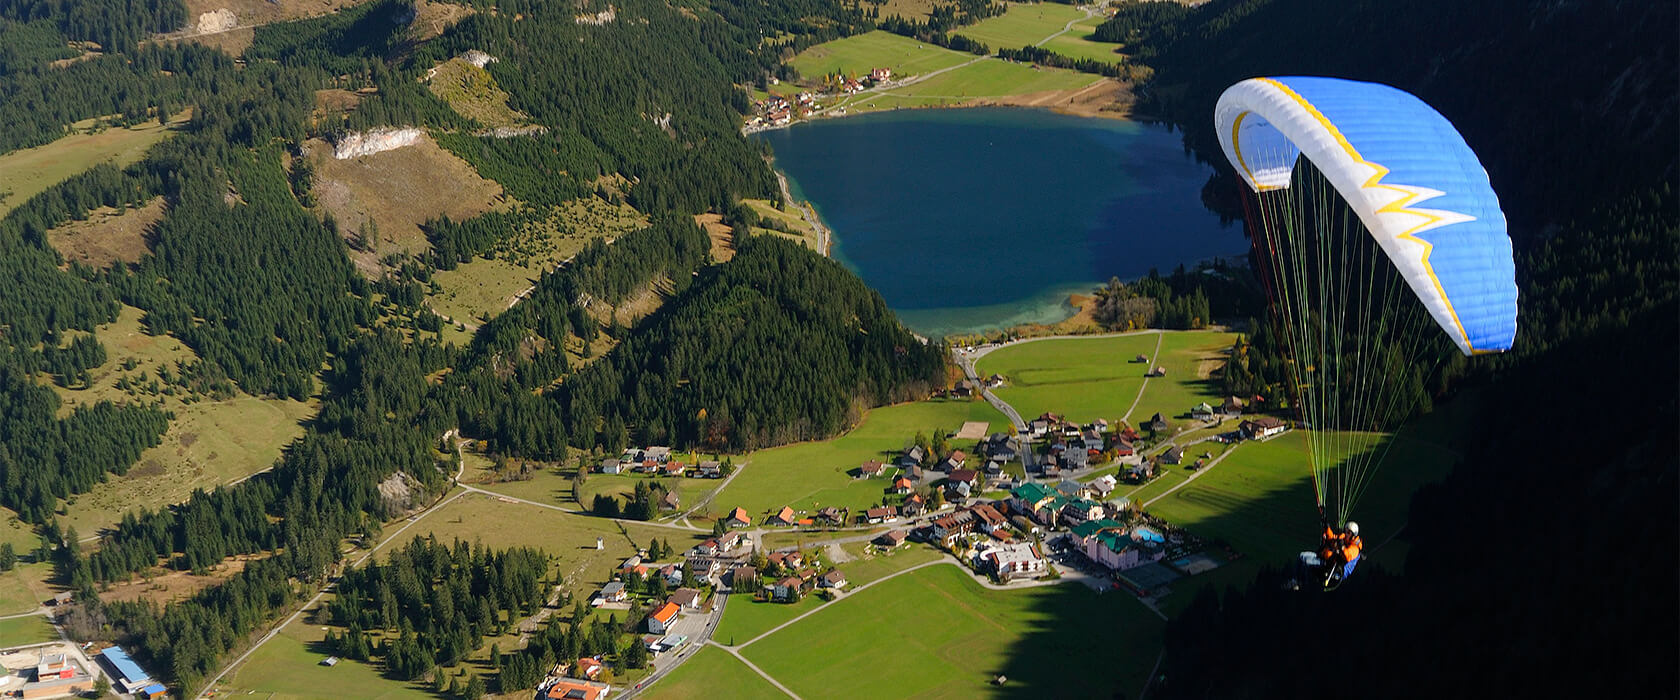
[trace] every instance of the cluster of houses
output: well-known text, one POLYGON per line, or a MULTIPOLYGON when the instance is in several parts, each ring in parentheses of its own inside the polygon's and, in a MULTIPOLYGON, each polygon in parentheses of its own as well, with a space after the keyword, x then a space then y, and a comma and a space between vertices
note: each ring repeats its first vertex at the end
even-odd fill
MULTIPOLYGON (((795 94, 792 100, 782 96, 773 94, 757 103, 757 114, 748 121, 750 127, 784 126, 790 123, 794 118, 807 116, 823 108, 816 93, 807 90, 795 94)), ((868 88, 882 84, 891 79, 892 73, 889 68, 873 68, 866 76, 861 78, 841 77, 833 83, 835 94, 848 95, 859 93, 868 88)))
POLYGON ((584 657, 570 663, 564 662, 557 664, 551 675, 538 686, 536 696, 540 700, 544 698, 551 700, 605 700, 610 694, 612 689, 609 683, 598 681, 605 669, 605 665, 599 657, 584 657))
POLYGON ((1109 421, 1100 418, 1086 424, 1078 424, 1053 413, 1045 413, 1028 423, 1028 434, 1032 439, 1046 441, 1046 456, 1036 464, 1041 476, 1048 478, 1057 478, 1065 471, 1075 471, 1087 468, 1107 453, 1114 458, 1127 458, 1137 454, 1138 448, 1134 443, 1139 439, 1136 431, 1127 425, 1112 433, 1109 421))
MULTIPOLYGON (((1206 402, 1199 403, 1190 410, 1190 417, 1194 420, 1205 422, 1216 422, 1229 417, 1241 417, 1246 403, 1237 396, 1228 396, 1219 407, 1215 407, 1206 402)), ((1255 396, 1253 400, 1257 400, 1260 398, 1255 396)))
POLYGON ((617 458, 604 459, 597 464, 596 472, 613 475, 635 473, 674 477, 723 478, 723 466, 718 460, 707 460, 691 465, 674 458, 671 448, 663 446, 652 446, 644 448, 628 448, 617 458))

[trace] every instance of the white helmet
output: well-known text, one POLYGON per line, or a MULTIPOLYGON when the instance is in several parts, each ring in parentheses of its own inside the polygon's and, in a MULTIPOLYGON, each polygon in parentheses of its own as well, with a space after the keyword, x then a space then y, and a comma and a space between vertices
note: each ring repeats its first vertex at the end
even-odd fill
POLYGON ((1349 521, 1347 524, 1346 528, 1349 533, 1356 536, 1359 534, 1359 526, 1357 522, 1349 521))

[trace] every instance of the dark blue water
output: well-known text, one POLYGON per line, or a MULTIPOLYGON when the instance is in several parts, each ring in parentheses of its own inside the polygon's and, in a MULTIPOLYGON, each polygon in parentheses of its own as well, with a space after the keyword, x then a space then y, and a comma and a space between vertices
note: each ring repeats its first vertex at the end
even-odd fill
POLYGON ((1125 280, 1205 259, 1244 253, 1248 246, 1238 226, 1224 226, 1202 205, 1200 192, 1211 171, 1184 154, 1179 137, 1162 127, 1116 120, 1073 117, 1042 110, 1011 108, 906 110, 819 121, 760 134, 776 152, 776 165, 789 176, 796 197, 810 200, 835 233, 833 255, 881 293, 908 326, 924 334, 941 335, 1060 320, 1069 316, 1068 293, 1086 292, 1116 276, 1125 280))

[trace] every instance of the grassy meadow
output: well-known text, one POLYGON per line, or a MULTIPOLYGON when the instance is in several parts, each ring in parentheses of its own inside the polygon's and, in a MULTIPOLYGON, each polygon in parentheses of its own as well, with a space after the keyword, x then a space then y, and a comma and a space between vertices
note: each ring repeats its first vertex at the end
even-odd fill
POLYGON ((855 429, 837 438, 761 450, 736 461, 742 472, 712 500, 712 510, 722 513, 741 506, 759 522, 769 512, 788 504, 800 511, 832 506, 856 509, 879 505, 889 482, 885 479, 853 479, 851 472, 870 459, 886 461, 906 447, 918 431, 932 435, 935 429, 954 431, 966 421, 987 421, 994 430, 1006 430, 1009 421, 985 401, 933 400, 872 409, 855 429))
POLYGON ((133 128, 109 128, 88 134, 99 120, 91 119, 72 124, 72 133, 45 145, 11 152, 0 156, 0 216, 51 186, 82 172, 96 164, 106 162, 121 167, 138 161, 151 146, 176 132, 191 117, 191 110, 173 116, 166 127, 155 119, 133 128))
POLYGON ((386 678, 379 666, 348 660, 332 667, 320 666, 319 661, 333 653, 322 644, 325 634, 320 626, 308 624, 300 619, 287 626, 277 635, 259 648, 220 684, 228 695, 250 695, 279 699, 331 699, 352 697, 374 700, 435 700, 437 696, 424 683, 399 681, 386 678))
MULTIPOLYGON (((417 536, 431 535, 446 543, 458 539, 501 548, 524 546, 539 548, 554 557, 567 589, 577 596, 586 597, 611 578, 618 564, 657 537, 681 552, 710 534, 571 514, 522 503, 501 500, 489 495, 468 493, 419 520, 401 534, 387 536, 379 556, 417 536), (595 550, 597 536, 603 539, 604 550, 595 550)), ((393 533, 398 524, 387 528, 393 533)))
POLYGON ((1001 373, 1007 380, 1006 386, 993 390, 994 395, 1012 405, 1027 420, 1047 412, 1062 414, 1068 419, 1083 422, 1102 417, 1111 421, 1121 419, 1138 396, 1149 364, 1132 362, 1136 355, 1154 356, 1157 344, 1166 342, 1160 333, 1149 332, 1122 336, 1046 339, 1020 343, 992 351, 976 362, 976 372, 983 377, 1001 373))
POLYGON ((713 636, 713 640, 727 646, 743 644, 796 617, 826 604, 823 600, 814 595, 807 595, 795 604, 754 601, 750 595, 731 595, 723 616, 713 636))
POLYGON ((854 76, 867 74, 872 68, 885 67, 891 69, 895 80, 908 76, 921 75, 958 65, 976 57, 880 30, 823 43, 807 49, 788 62, 806 80, 819 80, 822 76, 838 72, 854 76))
POLYGON ((746 649, 743 655, 803 698, 879 697, 964 698, 1006 695, 1109 697, 1118 691, 1134 696, 1141 688, 1158 652, 1162 621, 1133 597, 1118 594, 1100 595, 1081 585, 1061 585, 1010 591, 987 590, 957 566, 933 566, 900 576, 841 600, 746 649), (992 683, 998 673, 1009 679, 1003 688, 992 683), (1101 674, 1081 671, 1101 667, 1101 674))
POLYGON ((1237 334, 1211 331, 1168 332, 1164 337, 1160 352, 1153 363, 1168 370, 1166 377, 1151 378, 1130 418, 1135 422, 1145 421, 1158 411, 1176 427, 1183 427, 1184 423, 1178 416, 1187 415, 1195 404, 1205 401, 1217 407, 1223 400, 1220 379, 1213 374, 1223 367, 1226 353, 1235 341, 1237 334))
POLYGON ((139 507, 157 508, 186 500, 197 489, 210 489, 270 467, 277 460, 283 448, 303 432, 302 423, 317 411, 315 402, 253 397, 241 392, 226 400, 194 399, 189 404, 187 392, 160 383, 157 395, 145 389, 124 390, 116 385, 125 377, 132 383, 148 384, 164 370, 176 372, 180 364, 197 360, 192 350, 171 336, 149 335, 141 326, 142 311, 124 305, 116 321, 98 327, 94 334, 107 349, 108 361, 91 371, 88 385, 71 389, 53 386, 63 401, 62 414, 77 406, 108 400, 119 403, 163 400, 164 408, 176 414, 158 445, 145 451, 125 476, 110 475, 104 485, 66 500, 68 515, 64 522, 86 537, 117 522, 124 513, 139 507), (122 369, 131 362, 134 369, 122 369))
POLYGON ((701 649, 679 667, 640 696, 652 700, 683 700, 716 695, 723 690, 733 700, 782 700, 787 696, 741 662, 721 649, 706 647, 701 649))
POLYGON ((508 106, 509 95, 501 89, 488 71, 457 57, 441 63, 434 68, 427 83, 429 89, 458 113, 491 128, 517 126, 527 121, 526 116, 508 106))
POLYGON ((59 635, 44 616, 35 615, 20 618, 0 619, 0 648, 53 641, 59 639, 59 635))

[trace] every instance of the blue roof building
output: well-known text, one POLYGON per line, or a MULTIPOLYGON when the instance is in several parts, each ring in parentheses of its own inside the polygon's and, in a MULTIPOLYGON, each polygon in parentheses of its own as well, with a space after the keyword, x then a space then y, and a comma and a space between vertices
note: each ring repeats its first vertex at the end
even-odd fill
POLYGON ((148 673, 132 660, 124 650, 117 646, 110 646, 101 651, 101 655, 114 671, 122 686, 130 692, 152 683, 148 673))

